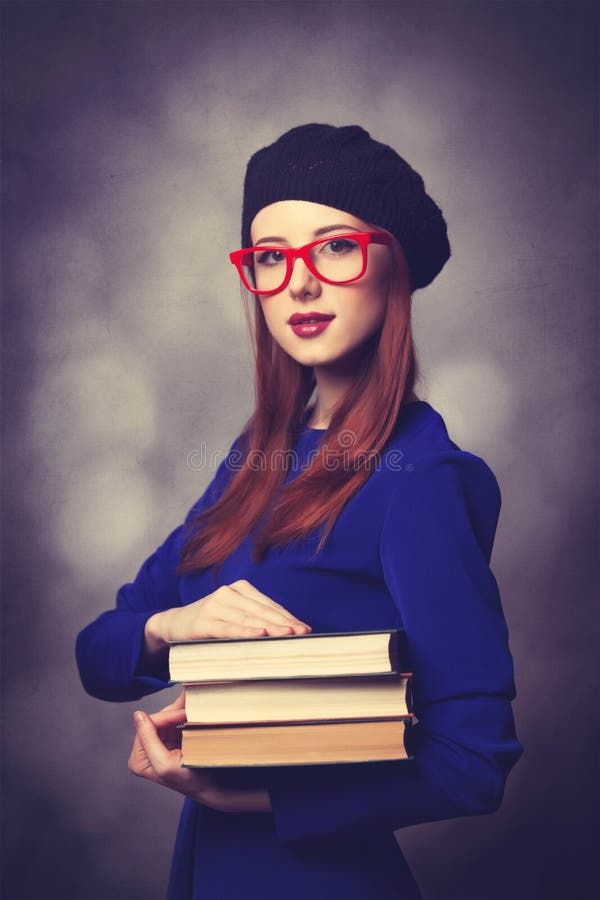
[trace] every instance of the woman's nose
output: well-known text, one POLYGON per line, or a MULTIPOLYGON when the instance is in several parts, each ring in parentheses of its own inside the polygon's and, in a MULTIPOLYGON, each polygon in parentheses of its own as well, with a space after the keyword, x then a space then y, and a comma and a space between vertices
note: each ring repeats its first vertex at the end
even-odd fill
POLYGON ((294 296, 303 297, 308 293, 312 296, 316 296, 321 291, 321 282, 314 275, 307 266, 304 260, 300 258, 296 258, 293 263, 292 271, 288 287, 290 295, 294 296))

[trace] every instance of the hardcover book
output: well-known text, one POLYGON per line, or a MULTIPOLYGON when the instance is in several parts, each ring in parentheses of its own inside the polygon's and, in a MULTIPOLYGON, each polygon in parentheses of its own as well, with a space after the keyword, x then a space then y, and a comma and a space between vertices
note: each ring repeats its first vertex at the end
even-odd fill
POLYGON ((394 629, 278 636, 267 636, 255 638, 207 639, 171 643, 169 653, 170 680, 178 682, 196 682, 369 675, 407 672, 409 667, 403 629, 394 629))
POLYGON ((213 682, 185 685, 185 710, 189 724, 223 724, 288 721, 292 718, 300 720, 319 720, 408 716, 412 714, 411 678, 409 674, 378 676, 279 679, 275 680, 213 682))
POLYGON ((358 719, 327 722, 293 722, 263 725, 209 726, 181 725, 183 762, 184 767, 234 767, 348 763, 401 760, 410 758, 405 739, 411 720, 404 718, 358 719))

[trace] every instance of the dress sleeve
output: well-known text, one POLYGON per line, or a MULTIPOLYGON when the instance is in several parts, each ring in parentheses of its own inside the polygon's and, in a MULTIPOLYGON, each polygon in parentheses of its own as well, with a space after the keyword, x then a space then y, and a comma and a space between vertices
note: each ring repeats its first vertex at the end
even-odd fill
POLYGON ((494 812, 501 804, 507 775, 524 751, 516 737, 510 701, 515 697, 512 660, 498 588, 489 564, 502 497, 495 476, 482 459, 459 449, 432 454, 416 463, 413 471, 403 472, 391 496, 380 538, 380 557, 384 578, 398 612, 398 622, 406 630, 413 674, 415 712, 419 722, 409 731, 413 760, 338 766, 310 766, 271 770, 268 788, 277 832, 281 842, 295 846, 367 833, 375 829, 393 830, 419 823, 494 812))
POLYGON ((133 582, 124 584, 117 592, 115 608, 103 613, 80 632, 76 640, 76 659, 81 680, 86 692, 100 699, 111 701, 131 701, 169 686, 168 670, 161 673, 145 671, 142 656, 143 638, 146 622, 154 613, 181 605, 178 576, 176 570, 182 546, 187 533, 186 528, 195 515, 212 505, 223 492, 241 460, 243 434, 235 440, 204 493, 191 509, 183 523, 173 530, 163 543, 142 565, 133 582))

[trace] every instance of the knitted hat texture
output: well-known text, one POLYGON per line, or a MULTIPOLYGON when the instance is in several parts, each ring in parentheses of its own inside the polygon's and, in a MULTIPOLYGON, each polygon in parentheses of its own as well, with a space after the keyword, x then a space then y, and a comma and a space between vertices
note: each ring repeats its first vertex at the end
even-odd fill
POLYGON ((260 149, 250 158, 245 175, 242 218, 242 248, 251 246, 250 229, 253 219, 263 207, 282 200, 305 200, 336 208, 390 232, 401 244, 408 262, 412 291, 425 287, 439 274, 451 254, 446 224, 441 210, 425 190, 423 178, 392 148, 371 138, 367 131, 356 125, 338 127, 326 124, 311 123, 292 128, 270 145, 260 149))

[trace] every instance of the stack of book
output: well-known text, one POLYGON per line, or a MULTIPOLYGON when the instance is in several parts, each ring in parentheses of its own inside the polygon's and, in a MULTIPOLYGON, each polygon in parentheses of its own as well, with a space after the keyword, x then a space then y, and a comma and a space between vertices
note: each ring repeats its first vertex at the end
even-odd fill
POLYGON ((412 722, 411 672, 407 672, 404 633, 400 628, 369 631, 172 642, 169 653, 170 680, 184 684, 187 723, 182 726, 182 765, 191 767, 274 766, 410 759, 405 735, 412 722))

